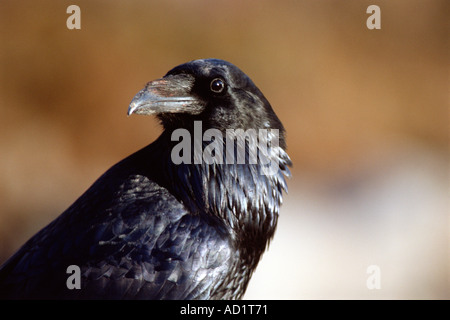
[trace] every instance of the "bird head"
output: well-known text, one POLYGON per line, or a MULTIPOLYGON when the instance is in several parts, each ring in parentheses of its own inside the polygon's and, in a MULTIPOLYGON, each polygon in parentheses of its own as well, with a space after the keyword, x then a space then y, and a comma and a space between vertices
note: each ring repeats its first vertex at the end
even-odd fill
POLYGON ((182 64, 170 70, 163 78, 152 81, 146 84, 145 88, 138 92, 131 102, 128 111, 128 115, 134 114, 155 115, 160 119, 164 127, 169 130, 184 127, 190 127, 194 121, 202 121, 203 129, 217 129, 223 132, 227 129, 278 129, 280 136, 280 146, 284 148, 284 128, 267 100, 250 78, 236 66, 228 62, 217 59, 201 59, 182 64))

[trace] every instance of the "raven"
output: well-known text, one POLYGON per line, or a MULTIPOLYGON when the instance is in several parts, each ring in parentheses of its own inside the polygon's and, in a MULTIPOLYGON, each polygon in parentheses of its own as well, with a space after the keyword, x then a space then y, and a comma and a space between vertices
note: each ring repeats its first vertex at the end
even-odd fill
POLYGON ((24 244, 0 269, 0 297, 8 299, 241 299, 254 270, 275 232, 283 191, 287 192, 285 177, 290 176, 291 161, 286 153, 285 130, 268 101, 248 76, 233 64, 219 59, 201 59, 185 63, 172 69, 162 78, 147 83, 144 89, 138 92, 129 105, 128 114, 156 114, 164 129, 157 140, 119 162, 107 171, 63 213, 24 244), (276 165, 272 172, 267 171, 269 162, 276 165), (257 161, 251 161, 255 152, 257 161))

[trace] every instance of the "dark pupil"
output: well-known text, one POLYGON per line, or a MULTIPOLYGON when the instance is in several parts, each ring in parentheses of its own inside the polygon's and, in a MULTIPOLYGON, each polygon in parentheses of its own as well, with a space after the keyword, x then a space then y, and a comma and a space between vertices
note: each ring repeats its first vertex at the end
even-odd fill
POLYGON ((220 80, 214 80, 212 84, 211 85, 211 89, 215 92, 219 92, 223 90, 224 85, 222 81, 220 80))

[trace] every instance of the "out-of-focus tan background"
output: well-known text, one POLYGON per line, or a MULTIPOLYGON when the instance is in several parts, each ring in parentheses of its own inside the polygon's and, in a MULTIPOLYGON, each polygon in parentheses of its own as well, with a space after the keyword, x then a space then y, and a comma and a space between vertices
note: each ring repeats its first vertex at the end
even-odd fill
POLYGON ((2 0, 0 7, 0 264, 26 240, 60 214, 111 165, 154 140, 162 130, 156 120, 149 117, 125 116, 130 100, 148 81, 162 76, 172 67, 192 59, 213 57, 228 60, 243 69, 265 94, 287 129, 289 151, 294 165, 276 236, 254 275, 245 298, 250 299, 443 299, 449 298, 449 93, 449 2, 444 0, 365 1, 361 0, 323 1, 10 1, 2 0), (71 3, 81 7, 81 30, 68 30, 66 9, 71 3), (366 8, 372 4, 381 7, 381 30, 368 30, 366 8), (380 289, 369 289, 367 268, 375 264, 380 270, 380 289))

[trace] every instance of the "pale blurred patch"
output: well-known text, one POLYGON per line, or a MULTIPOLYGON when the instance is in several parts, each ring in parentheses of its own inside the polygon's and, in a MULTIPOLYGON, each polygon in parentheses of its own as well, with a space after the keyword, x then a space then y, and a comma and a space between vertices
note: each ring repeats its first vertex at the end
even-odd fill
POLYGON ((336 180, 319 182, 314 177, 300 176, 292 186, 281 215, 279 227, 274 240, 259 266, 249 286, 245 299, 448 299, 450 295, 448 278, 449 268, 448 162, 445 157, 428 149, 417 146, 406 148, 400 146, 380 163, 371 162, 336 180), (372 265, 379 266, 381 288, 369 290, 366 284, 368 277, 367 268, 372 265))

